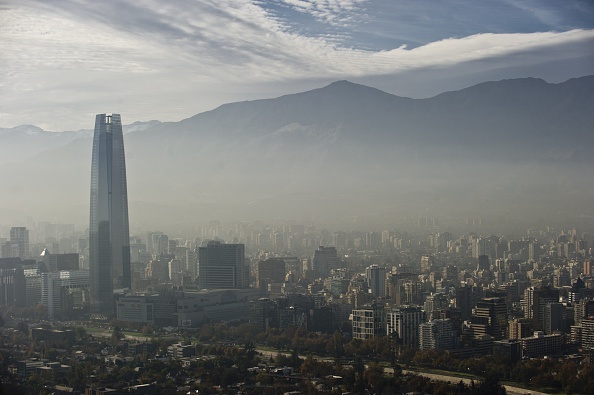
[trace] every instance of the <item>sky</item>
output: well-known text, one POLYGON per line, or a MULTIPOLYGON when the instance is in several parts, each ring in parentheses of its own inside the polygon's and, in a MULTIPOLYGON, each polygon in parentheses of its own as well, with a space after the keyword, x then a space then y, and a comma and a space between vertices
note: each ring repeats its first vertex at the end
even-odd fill
POLYGON ((275 97, 321 87, 337 80, 347 80, 371 86, 397 95, 417 98, 430 97, 445 91, 461 89, 483 81, 537 76, 553 83, 594 73, 594 0, 495 0, 473 1, 451 0, 167 0, 0 0, 0 128, 32 123, 49 131, 92 129, 96 113, 121 113, 124 123, 153 120, 177 121, 230 102, 275 97))

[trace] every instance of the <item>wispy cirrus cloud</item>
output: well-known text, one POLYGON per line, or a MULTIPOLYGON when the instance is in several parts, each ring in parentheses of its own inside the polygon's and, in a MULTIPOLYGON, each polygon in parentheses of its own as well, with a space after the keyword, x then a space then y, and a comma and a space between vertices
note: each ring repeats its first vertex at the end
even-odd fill
MULTIPOLYGON (((424 68, 443 70, 465 63, 509 57, 508 68, 516 65, 529 66, 531 61, 542 62, 542 57, 518 60, 520 53, 536 51, 551 59, 567 59, 577 56, 588 57, 569 49, 594 43, 594 30, 577 17, 574 25, 564 13, 555 20, 570 27, 565 31, 537 30, 553 6, 545 3, 540 17, 534 17, 535 11, 521 10, 522 15, 510 14, 507 26, 480 23, 487 20, 482 9, 457 1, 446 2, 455 10, 448 22, 440 15, 447 9, 432 2, 414 2, 346 0, 290 0, 276 1, 206 0, 191 2, 182 0, 160 1, 107 0, 100 2, 74 0, 46 1, 22 0, 4 6, 0 11, 0 86, 5 93, 0 98, 0 123, 4 126, 21 123, 36 123, 50 114, 78 114, 67 118, 74 124, 95 112, 97 107, 114 104, 127 110, 134 119, 178 119, 229 101, 281 94, 290 86, 303 88, 302 82, 309 81, 310 86, 335 79, 393 76, 424 68), (464 4, 469 15, 457 13, 464 4)), ((519 8, 505 0, 486 3, 499 16, 519 8)), ((55 130, 76 126, 48 126, 55 130)), ((563 6, 570 16, 575 8, 563 6)))
POLYGON ((369 0, 281 0, 280 2, 296 11, 310 15, 319 21, 333 25, 344 25, 362 16, 363 9, 362 6, 369 0))

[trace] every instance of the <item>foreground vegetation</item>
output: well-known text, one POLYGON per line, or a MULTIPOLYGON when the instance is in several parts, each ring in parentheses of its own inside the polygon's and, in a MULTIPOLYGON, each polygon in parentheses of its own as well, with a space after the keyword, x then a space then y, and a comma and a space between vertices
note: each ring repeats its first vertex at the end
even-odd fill
POLYGON ((35 342, 28 340, 28 329, 24 323, 8 338, 3 338, 0 362, 5 393, 43 394, 52 392, 45 386, 58 383, 83 391, 88 384, 101 385, 110 384, 121 390, 131 385, 152 383, 161 394, 172 394, 198 390, 201 394, 219 393, 273 394, 296 390, 310 394, 353 392, 358 393, 402 393, 415 391, 434 394, 501 394, 506 393, 499 380, 517 383, 530 389, 569 394, 594 394, 594 367, 575 360, 533 359, 513 364, 499 357, 491 356, 459 360, 444 351, 434 350, 414 350, 401 347, 390 337, 377 337, 367 341, 349 340, 339 332, 329 335, 308 332, 301 328, 273 329, 261 333, 251 324, 226 325, 218 323, 208 324, 193 330, 156 331, 151 327, 139 328, 113 321, 110 336, 80 327, 75 328, 76 344, 35 342), (128 361, 121 359, 108 363, 97 355, 108 348, 110 355, 123 353, 125 349, 124 334, 142 335, 153 343, 157 354, 164 355, 169 345, 182 341, 195 344, 198 357, 184 365, 180 360, 153 357, 155 353, 136 355, 128 361), (72 371, 60 377, 42 377, 38 375, 22 378, 10 375, 8 367, 22 357, 36 357, 47 358, 72 366, 72 371), (461 381, 456 384, 434 381, 416 374, 404 374, 403 368, 436 369, 480 379, 467 385, 461 381), (273 366, 294 368, 291 375, 275 373, 273 366), (69 350, 79 350, 87 355, 85 360, 74 359, 69 350), (263 356, 257 349, 273 350, 271 355, 263 356), (393 367, 393 373, 386 374, 385 367, 393 367), (18 356, 13 350, 21 350, 18 356))

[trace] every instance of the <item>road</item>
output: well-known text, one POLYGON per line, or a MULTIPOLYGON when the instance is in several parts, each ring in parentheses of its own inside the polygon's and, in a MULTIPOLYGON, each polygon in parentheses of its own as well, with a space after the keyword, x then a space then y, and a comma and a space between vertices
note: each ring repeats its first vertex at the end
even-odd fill
MULTIPOLYGON (((403 370, 404 373, 412 373, 427 377, 433 380, 443 381, 448 382, 457 383, 461 380, 466 384, 470 384, 471 379, 452 376, 442 374, 428 373, 417 371, 403 370)), ((549 395, 549 394, 508 385, 504 385, 508 395, 524 395, 528 394, 535 395, 549 395)), ((392 368, 385 368, 386 372, 392 371, 393 372, 392 368)))
MULTIPOLYGON (((433 380, 457 383, 461 380, 466 384, 470 384, 471 380, 470 378, 463 378, 443 374, 429 373, 419 371, 403 370, 403 373, 408 373, 417 374, 429 378, 433 380)), ((524 395, 528 394, 535 395, 551 395, 544 393, 526 389, 509 385, 504 385, 508 395, 524 395)), ((274 357, 280 353, 286 356, 290 356, 290 353, 284 352, 279 352, 263 350, 256 350, 266 358, 274 357)), ((332 358, 318 358, 318 360, 326 362, 333 362, 332 358)), ((383 369, 387 373, 393 374, 393 370, 390 366, 383 369)), ((474 380, 476 382, 481 379, 478 378, 474 380)))

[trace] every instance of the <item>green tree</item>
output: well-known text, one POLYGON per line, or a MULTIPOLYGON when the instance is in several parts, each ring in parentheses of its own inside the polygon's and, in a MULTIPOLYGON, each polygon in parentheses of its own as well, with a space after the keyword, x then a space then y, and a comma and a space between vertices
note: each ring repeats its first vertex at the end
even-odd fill
POLYGON ((29 335, 29 328, 27 324, 23 321, 22 320, 17 323, 16 329, 28 337, 29 335))
POLYGON ((80 326, 77 326, 75 329, 76 336, 79 340, 83 340, 86 339, 87 335, 87 332, 85 328, 80 326))
POLYGON ((120 340, 124 338, 124 335, 120 327, 118 326, 114 326, 112 332, 111 341, 113 346, 115 347, 119 344, 120 340))
POLYGON ((35 320, 36 319, 42 319, 48 317, 48 309, 46 305, 41 304, 37 304, 33 311, 35 320))
POLYGON ((363 377, 366 382, 368 388, 372 389, 374 394, 381 394, 385 385, 386 385, 386 381, 384 378, 384 369, 377 362, 373 362, 368 365, 363 374, 363 377))
POLYGON ((564 361, 561 367, 558 371, 557 378, 560 382, 562 388, 566 388, 570 386, 570 385, 575 379, 578 372, 577 365, 572 360, 564 361))
POLYGON ((243 349, 245 353, 248 360, 250 361, 254 358, 257 353, 256 351, 254 342, 250 340, 249 340, 245 342, 244 349, 243 349))
POLYGON ((331 364, 319 361, 311 356, 308 356, 301 365, 300 370, 301 374, 307 377, 323 377, 329 375, 333 373, 333 369, 331 364))
POLYGON ((340 332, 336 331, 333 335, 331 339, 327 342, 326 351, 331 354, 334 358, 337 365, 339 365, 342 357, 344 356, 345 352, 344 346, 345 340, 343 336, 340 332))
POLYGON ((477 387, 477 394, 484 395, 506 395, 507 393, 505 387, 501 384, 500 379, 497 373, 490 371, 485 375, 485 378, 480 382, 477 387))
POLYGON ((148 336, 153 334, 155 329, 153 324, 152 323, 148 323, 142 327, 141 331, 144 336, 148 336))

